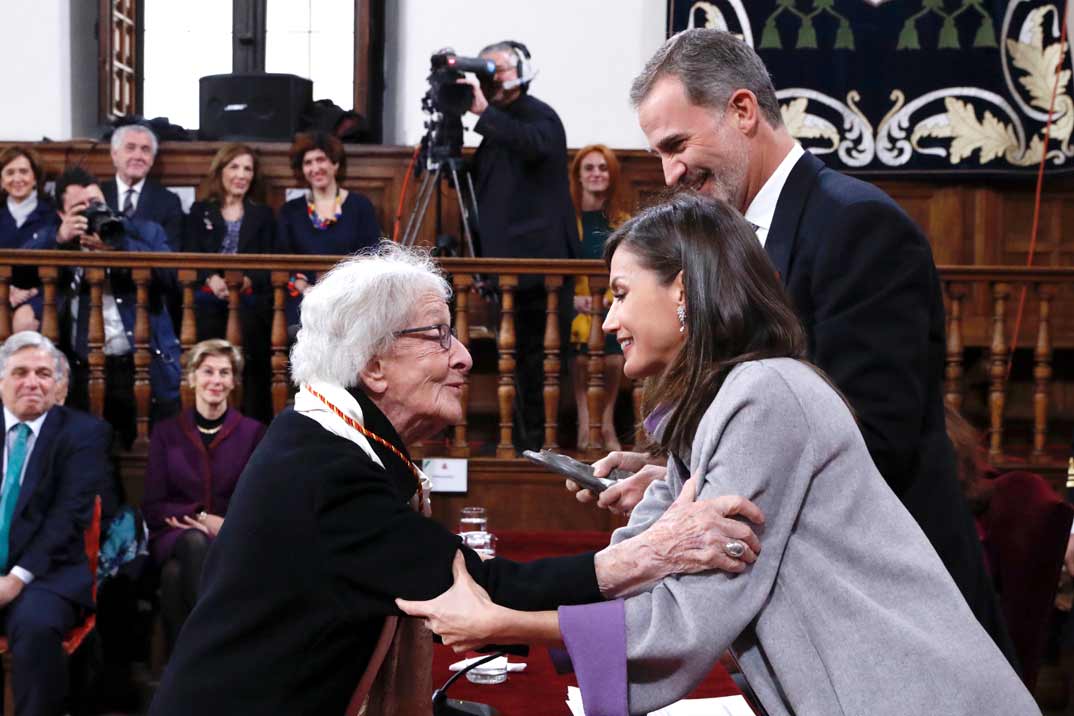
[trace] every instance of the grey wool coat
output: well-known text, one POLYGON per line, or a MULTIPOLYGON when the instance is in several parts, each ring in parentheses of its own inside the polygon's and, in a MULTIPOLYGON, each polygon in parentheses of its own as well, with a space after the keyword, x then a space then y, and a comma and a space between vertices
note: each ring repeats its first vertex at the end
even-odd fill
MULTIPOLYGON (((757 561, 739 576, 718 572, 672 577, 624 601, 629 712, 640 715, 683 697, 708 673, 724 649, 732 648, 748 681, 771 716, 904 716, 911 714, 1026 716, 1041 714, 1034 700, 973 615, 930 543, 876 469, 853 417, 840 395, 810 365, 791 359, 770 359, 743 364, 733 369, 701 421, 685 464, 705 477, 698 498, 743 494, 764 512, 767 522, 757 531, 763 547, 757 561)), ((686 478, 671 464, 666 481, 655 481, 613 543, 642 531, 669 507, 686 478)))

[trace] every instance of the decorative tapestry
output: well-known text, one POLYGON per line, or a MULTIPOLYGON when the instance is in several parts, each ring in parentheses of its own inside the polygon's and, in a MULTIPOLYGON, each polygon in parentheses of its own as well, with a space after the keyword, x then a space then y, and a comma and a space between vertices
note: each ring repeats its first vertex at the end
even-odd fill
POLYGON ((1040 0, 720 0, 711 2, 670 1, 669 31, 695 27, 712 27, 736 33, 757 50, 771 73, 787 127, 800 142, 835 168, 869 174, 948 173, 987 175, 1035 173, 1043 155, 1049 172, 1073 172, 1074 91, 1069 48, 1061 46, 1062 5, 1040 0), (1046 119, 1054 100, 1053 119, 1045 137, 1046 119))

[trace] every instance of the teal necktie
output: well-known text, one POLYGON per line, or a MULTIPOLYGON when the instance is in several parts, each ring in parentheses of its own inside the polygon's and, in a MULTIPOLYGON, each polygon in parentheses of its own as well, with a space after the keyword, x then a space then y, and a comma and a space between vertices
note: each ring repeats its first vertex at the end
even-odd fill
POLYGON ((2 491, 0 495, 0 571, 7 573, 10 529, 19 495, 22 469, 26 459, 28 438, 31 433, 30 427, 25 423, 18 423, 10 429, 16 432, 14 443, 8 456, 2 491))

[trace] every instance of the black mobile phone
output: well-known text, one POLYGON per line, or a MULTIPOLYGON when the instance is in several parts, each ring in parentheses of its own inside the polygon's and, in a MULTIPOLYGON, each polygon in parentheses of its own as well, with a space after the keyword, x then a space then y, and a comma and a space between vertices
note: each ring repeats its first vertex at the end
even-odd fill
POLYGON ((604 478, 598 478, 594 476, 594 470, 592 466, 574 459, 568 456, 545 450, 538 452, 528 450, 523 452, 524 457, 552 471, 563 475, 583 488, 588 489, 596 493, 602 492, 623 477, 630 476, 626 471, 614 470, 611 476, 604 478))

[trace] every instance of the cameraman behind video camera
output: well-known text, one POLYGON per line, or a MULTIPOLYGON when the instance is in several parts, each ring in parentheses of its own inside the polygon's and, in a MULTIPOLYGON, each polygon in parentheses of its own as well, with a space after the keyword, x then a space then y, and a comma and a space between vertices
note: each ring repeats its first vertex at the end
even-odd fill
MULTIPOLYGON (((472 163, 478 208, 481 255, 485 257, 574 259, 579 242, 577 224, 569 193, 566 136, 556 111, 527 92, 535 74, 528 49, 519 42, 505 41, 486 46, 479 55, 496 63, 495 77, 480 83, 469 75, 467 80, 475 89, 470 111, 479 117, 474 130, 483 137, 472 163)), ((517 374, 524 421, 520 426, 516 415, 515 449, 539 449, 543 435, 543 340, 545 320, 545 293, 542 276, 522 276, 519 282, 516 305, 517 374)), ((561 296, 561 335, 568 335, 572 286, 568 285, 561 296)))
MULTIPOLYGON (((61 224, 42 232, 26 249, 68 249, 86 251, 169 251, 166 235, 156 222, 125 218, 108 209, 98 180, 79 166, 67 169, 56 181, 55 191, 61 224)), ((136 435, 133 361, 136 288, 129 269, 108 268, 103 289, 103 309, 105 368, 105 419, 110 422, 128 449, 136 435)), ((154 418, 165 417, 178 408, 181 351, 161 294, 175 288, 176 282, 174 270, 153 268, 150 285, 149 310, 151 359, 150 376, 154 418)), ((57 309, 60 325, 60 347, 68 356, 72 365, 68 406, 89 410, 88 385, 88 364, 89 286, 82 267, 63 269, 58 285, 57 309)))

